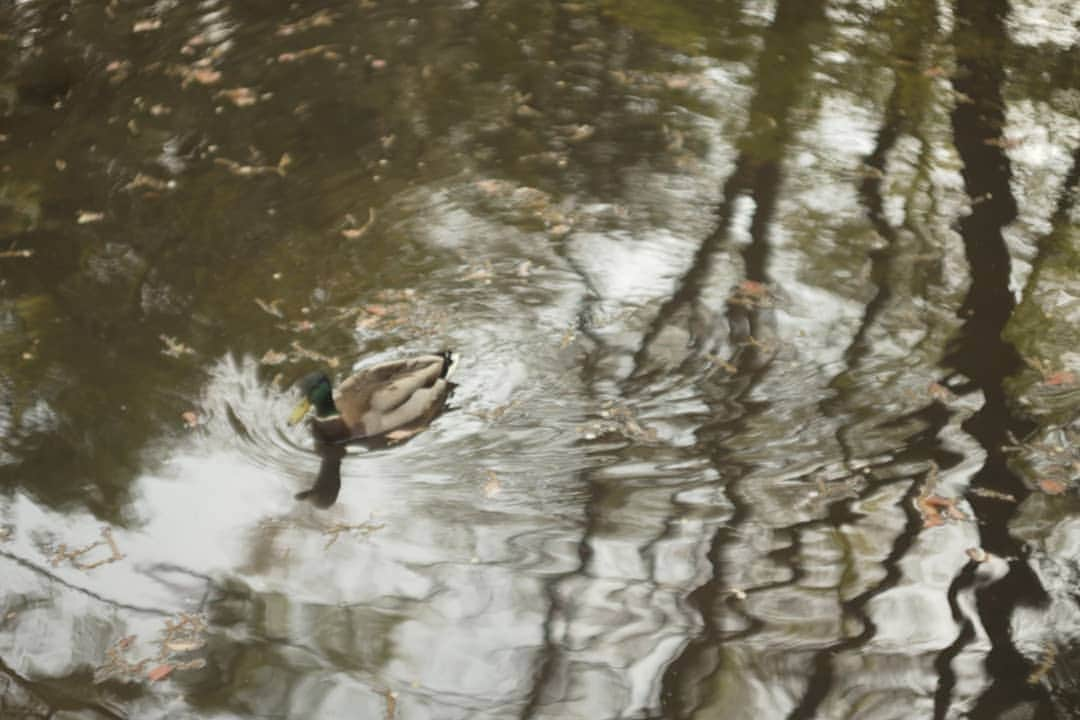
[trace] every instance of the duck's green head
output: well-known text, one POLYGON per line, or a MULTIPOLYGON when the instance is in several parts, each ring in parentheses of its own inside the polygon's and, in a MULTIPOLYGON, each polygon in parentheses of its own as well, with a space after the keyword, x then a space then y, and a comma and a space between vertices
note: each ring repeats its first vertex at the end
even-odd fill
POLYGON ((303 377, 298 384, 299 389, 303 396, 302 400, 295 407, 289 419, 289 424, 295 424, 303 418, 310 408, 314 407, 317 417, 324 417, 337 414, 338 412, 333 400, 331 381, 324 372, 315 372, 303 377))

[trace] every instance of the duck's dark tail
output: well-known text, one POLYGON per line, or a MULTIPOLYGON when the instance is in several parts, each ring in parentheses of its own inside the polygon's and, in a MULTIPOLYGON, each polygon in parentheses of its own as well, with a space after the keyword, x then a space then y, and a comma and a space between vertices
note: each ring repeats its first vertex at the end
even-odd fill
POLYGON ((458 359, 458 356, 450 350, 445 350, 438 353, 437 354, 443 357, 443 367, 439 377, 448 378, 455 367, 458 359))

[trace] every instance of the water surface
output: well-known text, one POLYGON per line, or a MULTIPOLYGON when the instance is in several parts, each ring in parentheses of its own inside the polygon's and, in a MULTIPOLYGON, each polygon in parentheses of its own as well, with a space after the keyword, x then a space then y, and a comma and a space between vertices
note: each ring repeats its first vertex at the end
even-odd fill
POLYGON ((0 9, 0 706, 14 718, 1069 718, 1080 710, 1077 510, 1080 307, 1076 189, 1080 163, 1080 13, 1069 3, 999 0, 574 2, 70 3, 29 0, 0 9), (339 378, 370 362, 445 348, 461 353, 451 407, 426 432, 398 447, 322 458, 304 427, 286 426, 296 378, 323 367, 339 378), (328 509, 293 499, 322 473, 340 473, 340 491, 328 509))

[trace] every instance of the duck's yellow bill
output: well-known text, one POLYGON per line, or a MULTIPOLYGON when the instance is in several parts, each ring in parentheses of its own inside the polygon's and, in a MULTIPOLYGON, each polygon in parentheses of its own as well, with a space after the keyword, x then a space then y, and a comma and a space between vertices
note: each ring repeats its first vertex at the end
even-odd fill
POLYGON ((288 420, 289 425, 295 425, 305 416, 311 407, 311 401, 305 398, 298 403, 294 408, 288 420))

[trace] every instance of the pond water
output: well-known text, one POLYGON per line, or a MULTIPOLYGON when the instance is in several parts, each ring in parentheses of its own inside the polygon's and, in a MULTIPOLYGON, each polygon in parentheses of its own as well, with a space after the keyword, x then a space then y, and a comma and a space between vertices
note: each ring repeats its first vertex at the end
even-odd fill
POLYGON ((29 0, 0 5, 0 712, 4 718, 1069 718, 1080 712, 1080 499, 1080 210, 1080 5, 1054 0, 699 0, 248 3, 225 0, 85 3, 29 0), (422 434, 396 447, 319 453, 306 425, 287 425, 297 378, 321 367, 339 380, 372 362, 445 349, 460 354, 450 406, 422 434), (294 499, 320 477, 341 487, 319 504, 294 499))

